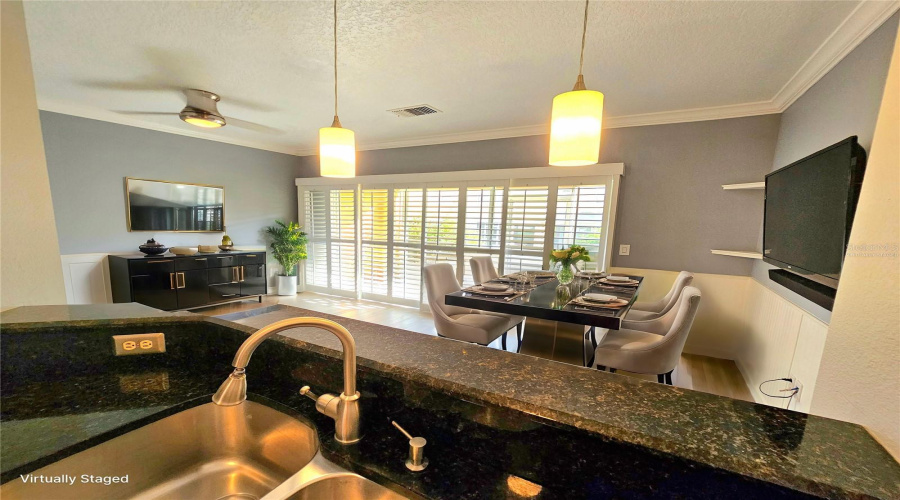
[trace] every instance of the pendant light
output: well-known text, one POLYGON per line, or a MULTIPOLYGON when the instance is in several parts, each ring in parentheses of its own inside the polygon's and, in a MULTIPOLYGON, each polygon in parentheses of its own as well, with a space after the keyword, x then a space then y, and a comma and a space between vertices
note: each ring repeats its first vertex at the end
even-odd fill
POLYGON ((333 122, 330 127, 320 128, 319 133, 319 146, 320 176, 327 177, 350 178, 355 176, 356 153, 355 146, 355 135, 353 131, 342 127, 338 115, 337 57, 337 0, 334 0, 334 87, 335 113, 333 122))
POLYGON ((604 95, 600 92, 586 89, 583 78, 584 53, 589 0, 586 0, 579 72, 576 83, 572 91, 557 95, 553 100, 551 122, 549 164, 555 166, 584 166, 598 163, 601 134, 601 129, 604 95))

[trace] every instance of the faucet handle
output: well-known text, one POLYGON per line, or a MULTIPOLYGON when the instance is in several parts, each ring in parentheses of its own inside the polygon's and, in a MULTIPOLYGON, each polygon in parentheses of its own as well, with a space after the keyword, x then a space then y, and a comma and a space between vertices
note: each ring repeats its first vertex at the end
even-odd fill
POLYGON ((421 471, 425 469, 429 463, 424 454, 424 448, 427 443, 426 439, 422 437, 414 437, 396 422, 392 420, 390 423, 409 439, 409 456, 405 463, 407 468, 412 471, 421 471))
POLYGON ((320 395, 313 393, 310 386, 306 385, 300 389, 299 393, 309 398, 315 402, 317 411, 332 418, 336 418, 338 414, 340 401, 340 397, 333 394, 327 393, 320 395))
POLYGON ((310 386, 306 385, 307 386, 303 386, 299 391, 299 394, 302 395, 306 396, 314 401, 317 401, 318 397, 315 393, 313 393, 310 386))

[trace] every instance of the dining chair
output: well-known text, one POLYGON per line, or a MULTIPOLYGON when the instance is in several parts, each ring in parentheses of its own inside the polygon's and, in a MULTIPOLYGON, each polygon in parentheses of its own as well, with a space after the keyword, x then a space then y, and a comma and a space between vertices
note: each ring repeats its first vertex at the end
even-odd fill
POLYGON ((453 267, 446 263, 424 266, 424 278, 428 302, 434 319, 435 327, 439 336, 483 345, 487 345, 502 336, 502 348, 506 350, 506 334, 516 324, 511 322, 513 317, 445 304, 445 295, 462 289, 457 279, 453 267))
MULTIPOLYGON (((680 296, 683 289, 691 284, 693 279, 693 274, 686 271, 681 271, 676 278, 669 292, 660 300, 653 302, 636 302, 627 313, 624 320, 644 321, 657 319, 665 314, 674 307, 680 296)), ((625 326, 625 328, 633 328, 630 326, 625 326)))
POLYGON ((658 382, 672 385, 671 374, 679 363, 684 346, 699 307, 701 294, 698 288, 688 286, 681 291, 676 305, 658 319, 646 322, 647 331, 626 328, 608 331, 596 348, 591 364, 602 370, 609 366, 611 373, 618 369, 637 373, 656 374, 658 382))
MULTIPOLYGON (((479 284, 487 282, 497 278, 499 275, 493 263, 492 257, 488 255, 486 256, 477 256, 470 258, 470 267, 474 281, 479 284)), ((522 341, 522 333, 525 317, 519 316, 514 316, 497 313, 489 313, 491 314, 504 316, 508 317, 510 323, 516 327, 518 344, 520 348, 522 341)))
POLYGON ((479 284, 487 282, 497 278, 499 275, 493 263, 491 256, 476 256, 471 258, 470 259, 470 265, 473 278, 475 283, 479 284))

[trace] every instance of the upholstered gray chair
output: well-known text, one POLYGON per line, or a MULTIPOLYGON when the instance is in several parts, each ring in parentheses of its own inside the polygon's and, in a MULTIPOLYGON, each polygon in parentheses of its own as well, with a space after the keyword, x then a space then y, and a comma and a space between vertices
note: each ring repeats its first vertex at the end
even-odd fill
POLYGON ((700 303, 701 293, 697 288, 687 286, 683 289, 675 306, 658 319, 646 322, 647 331, 628 329, 610 330, 599 343, 595 350, 593 363, 602 370, 609 366, 611 373, 618 369, 636 373, 656 374, 659 382, 672 385, 671 374, 678 364, 685 344, 700 303))
MULTIPOLYGON (((493 263, 491 256, 477 256, 470 258, 470 267, 474 281, 479 284, 493 280, 499 276, 497 271, 493 263)), ((517 330, 517 335, 518 345, 521 346, 523 325, 526 317, 508 315, 497 313, 488 313, 507 317, 511 328, 515 326, 517 330)))
POLYGON ((470 265, 474 281, 478 284, 484 283, 492 280, 498 277, 498 272, 494 266, 492 258, 489 256, 475 256, 470 259, 470 265))
MULTIPOLYGON (((669 311, 675 305, 679 298, 683 289, 691 284, 693 279, 693 274, 686 271, 681 271, 676 278, 669 292, 660 300, 653 302, 636 302, 629 311, 623 320, 644 321, 657 319, 669 311)), ((626 328, 633 328, 632 326, 626 325, 622 325, 626 328)))
POLYGON ((439 263, 424 267, 424 278, 428 302, 434 319, 436 331, 441 336, 463 341, 487 345, 502 336, 503 349, 506 350, 506 333, 515 325, 509 316, 483 312, 467 308, 449 305, 445 304, 445 295, 461 289, 452 266, 446 263, 439 263))

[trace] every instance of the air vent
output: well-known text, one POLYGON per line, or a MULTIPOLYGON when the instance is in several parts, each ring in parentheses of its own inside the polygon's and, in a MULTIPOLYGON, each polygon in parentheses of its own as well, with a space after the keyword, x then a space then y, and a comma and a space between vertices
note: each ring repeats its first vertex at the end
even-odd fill
POLYGON ((408 118, 433 114, 441 112, 441 111, 429 105, 424 104, 420 105, 407 107, 394 109, 387 111, 394 113, 396 116, 408 118))

